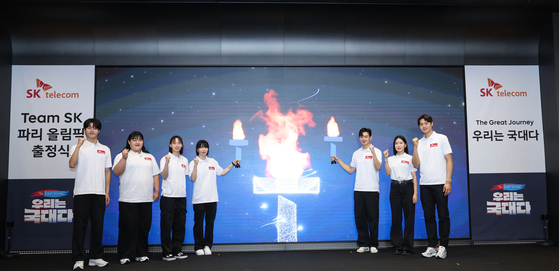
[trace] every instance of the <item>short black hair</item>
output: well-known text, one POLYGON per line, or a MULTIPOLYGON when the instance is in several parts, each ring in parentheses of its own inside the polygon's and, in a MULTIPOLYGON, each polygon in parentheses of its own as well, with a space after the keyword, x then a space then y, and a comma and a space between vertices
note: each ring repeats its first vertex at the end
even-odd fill
POLYGON ((360 129, 359 133, 359 137, 363 136, 363 133, 366 132, 369 134, 369 138, 370 137, 372 136, 372 132, 370 128, 366 128, 364 127, 360 129))
POLYGON ((420 124, 420 120, 422 119, 426 121, 426 122, 433 123, 433 120, 431 116, 427 114, 424 114, 420 116, 417 121, 418 127, 420 124))
MULTIPOLYGON (((132 139, 136 139, 138 138, 144 141, 144 138, 142 134, 138 131, 134 131, 128 136, 128 140, 127 138, 125 149, 127 149, 131 150, 130 144, 128 142, 132 140, 132 139)), ((146 148, 144 143, 143 143, 141 151, 147 153, 149 153, 146 148)))
POLYGON ((102 124, 99 119, 94 118, 90 118, 86 120, 85 120, 83 124, 83 128, 84 130, 89 127, 90 127, 90 124, 94 124, 93 125, 96 129, 101 130, 102 124))
POLYGON ((209 155, 209 143, 205 140, 199 140, 196 145, 196 155, 198 156, 199 154, 198 149, 204 147, 208 148, 208 153, 207 151, 206 155, 209 155))
POLYGON ((409 154, 408 149, 407 142, 404 136, 400 135, 398 135, 394 138, 393 145, 393 152, 395 156, 397 153, 395 146, 395 143, 397 139, 401 139, 406 145, 405 149, 404 147, 404 152, 407 154, 409 154))
MULTIPOLYGON (((176 139, 178 139, 183 146, 181 147, 180 152, 181 156, 183 153, 184 145, 183 141, 181 137, 177 135, 173 136, 170 140, 170 141, 169 145, 171 145, 175 140, 176 139)), ((169 146, 169 152, 172 153, 173 151, 173 149, 169 146)))

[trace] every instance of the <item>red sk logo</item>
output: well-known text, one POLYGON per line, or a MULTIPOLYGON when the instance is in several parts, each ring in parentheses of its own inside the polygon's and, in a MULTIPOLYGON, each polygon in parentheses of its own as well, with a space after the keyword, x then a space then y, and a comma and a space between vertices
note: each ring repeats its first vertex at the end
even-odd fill
POLYGON ((493 81, 492 79, 488 78, 488 86, 491 87, 492 87, 497 90, 498 89, 502 87, 502 85, 493 81))
POLYGON ((211 166, 210 165, 209 170, 215 170, 215 167, 211 166))
POLYGON ((144 157, 145 160, 147 160, 151 161, 152 159, 149 157, 144 157))
POLYGON ((373 158, 372 154, 371 156, 365 156, 365 159, 372 159, 373 158))
POLYGON ((97 153, 100 154, 105 154, 105 151, 103 150, 97 150, 97 153))
POLYGON ((434 143, 430 144, 431 149, 433 147, 437 147, 438 145, 438 143, 434 143))
POLYGON ((36 83, 38 88, 42 88, 45 92, 46 91, 52 88, 52 86, 51 86, 47 84, 46 84, 39 79, 36 79, 36 83))

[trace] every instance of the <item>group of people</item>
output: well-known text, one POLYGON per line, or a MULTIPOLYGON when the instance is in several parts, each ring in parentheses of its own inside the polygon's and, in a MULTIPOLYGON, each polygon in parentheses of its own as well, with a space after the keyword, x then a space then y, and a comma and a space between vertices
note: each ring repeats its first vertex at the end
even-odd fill
MULTIPOLYGON (((72 247, 72 255, 75 270, 83 269, 86 256, 84 245, 87 224, 91 221, 91 234, 89 266, 105 266, 109 263, 103 260, 102 234, 105 208, 110 202, 109 191, 111 176, 110 168, 119 178, 119 214, 118 254, 121 264, 130 263, 132 259, 138 262, 148 262, 148 237, 152 220, 152 202, 157 201, 161 191, 161 243, 163 260, 168 261, 188 258, 181 250, 185 235, 186 209, 186 174, 193 181, 194 237, 194 247, 196 255, 212 255, 213 231, 218 199, 216 176, 224 176, 234 167, 240 166, 240 160, 235 160, 226 168, 220 167, 216 160, 209 158, 209 143, 203 139, 196 143, 196 157, 190 162, 182 155, 184 145, 181 136, 173 136, 169 143, 169 153, 160 159, 160 165, 144 146, 144 136, 136 130, 128 136, 125 148, 117 155, 111 164, 111 150, 97 140, 102 125, 99 120, 92 118, 83 123, 85 138, 78 139, 78 143, 72 147, 69 166, 76 170, 74 194, 74 213, 72 247), (164 178, 160 183, 159 174, 164 178)), ((390 234, 394 254, 410 255, 413 249, 415 204, 418 200, 418 184, 416 172, 419 167, 421 176, 419 184, 428 240, 427 250, 421 254, 426 257, 446 258, 450 229, 450 222, 448 206, 448 195, 451 191, 451 179, 453 167, 451 148, 447 136, 433 132, 433 118, 428 115, 421 115, 417 122, 424 135, 422 139, 413 138, 414 149, 413 156, 409 155, 407 141, 403 136, 395 136, 393 144, 393 156, 389 156, 389 149, 382 152, 371 144, 372 132, 370 128, 362 128, 359 132, 359 139, 362 147, 353 153, 350 165, 345 164, 339 157, 331 156, 332 161, 338 163, 349 174, 356 172, 354 191, 354 212, 358 238, 358 252, 378 253, 379 197, 379 172, 382 166, 383 154, 385 171, 391 178, 390 202, 392 213, 392 224, 390 234), (438 213, 440 242, 438 242, 435 209, 438 213), (402 210, 404 215, 405 227, 402 236, 402 210)))
POLYGON ((450 230, 450 221, 448 205, 448 196, 451 191, 452 174, 453 168, 452 151, 447 136, 433 131, 433 120, 431 116, 424 114, 418 118, 417 123, 424 136, 420 139, 416 138, 412 140, 414 146, 413 155, 409 155, 407 142, 404 136, 399 135, 394 138, 393 145, 393 156, 389 156, 389 149, 382 152, 371 144, 372 132, 370 128, 362 128, 359 132, 359 139, 362 147, 353 153, 350 165, 345 164, 340 158, 332 155, 332 161, 338 163, 349 174, 356 172, 354 191, 354 210, 355 220, 358 236, 358 253, 368 252, 373 253, 378 253, 379 197, 379 174, 382 164, 382 158, 384 153, 384 161, 385 173, 390 176, 391 181, 390 196, 389 196, 392 214, 392 224, 390 232, 390 237, 394 255, 411 255, 414 243, 415 204, 418 200, 418 183, 416 173, 419 167, 420 173, 419 190, 423 209, 428 240, 428 246, 422 257, 446 259, 450 230), (440 244, 437 234, 437 227, 435 209, 438 213, 440 244), (405 226, 402 235, 402 213, 404 214, 405 226))
POLYGON ((148 262, 148 237, 152 221, 152 202, 159 200, 160 192, 162 258, 166 261, 188 258, 181 249, 185 236, 186 208, 186 178, 188 174, 193 182, 194 235, 196 255, 212 255, 211 248, 213 244, 213 231, 218 199, 216 176, 224 176, 235 166, 240 166, 240 160, 235 160, 226 168, 220 167, 216 160, 209 158, 209 143, 203 139, 196 143, 196 157, 190 163, 183 155, 183 142, 181 136, 173 136, 169 143, 169 153, 162 157, 159 166, 153 155, 148 152, 144 144, 144 137, 140 132, 134 131, 129 135, 124 148, 115 158, 112 164, 110 149, 96 140, 103 124, 97 119, 92 118, 86 120, 83 125, 85 138, 78 138, 78 144, 72 147, 69 166, 75 169, 76 173, 74 192, 74 214, 72 244, 72 258, 74 262, 73 270, 83 270, 86 257, 84 246, 85 237, 88 221, 91 221, 91 234, 89 266, 105 267, 108 263, 102 259, 103 253, 102 239, 105 208, 110 202, 109 192, 111 176, 110 168, 119 178, 119 227, 117 251, 121 264, 128 264, 133 259, 138 262, 148 262), (160 183, 159 174, 164 180, 160 183))

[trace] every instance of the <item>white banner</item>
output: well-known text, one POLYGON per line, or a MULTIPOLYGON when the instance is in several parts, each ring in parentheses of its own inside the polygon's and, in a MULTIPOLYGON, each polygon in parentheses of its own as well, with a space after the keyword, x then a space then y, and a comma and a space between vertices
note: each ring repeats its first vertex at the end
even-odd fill
POLYGON ((12 66, 12 83, 11 106, 9 168, 9 179, 36 179, 75 178, 75 173, 70 171, 68 165, 70 147, 77 143, 77 137, 83 137, 83 121, 94 116, 94 76, 95 70, 93 65, 87 66, 12 66))
POLYGON ((468 141, 469 169, 470 173, 540 173, 545 172, 544 146, 538 66, 465 66, 466 98, 468 129, 468 141))

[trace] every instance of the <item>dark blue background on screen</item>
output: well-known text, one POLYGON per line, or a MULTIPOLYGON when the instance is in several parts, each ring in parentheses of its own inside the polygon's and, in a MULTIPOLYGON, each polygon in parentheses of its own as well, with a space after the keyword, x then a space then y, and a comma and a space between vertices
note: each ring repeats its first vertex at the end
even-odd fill
MULTIPOLYGON (((372 144, 383 151, 389 149, 392 156, 392 143, 395 135, 404 135, 408 139, 410 155, 413 151, 412 138, 422 136, 416 121, 419 116, 426 113, 434 117, 434 131, 447 135, 453 150, 454 168, 452 190, 449 199, 451 222, 451 238, 470 238, 469 224, 463 68, 392 67, 388 68, 340 67, 296 67, 158 68, 109 68, 97 67, 96 72, 96 105, 95 116, 104 123, 98 140, 111 149, 113 158, 122 150, 129 133, 137 130, 144 134, 146 149, 155 156, 157 161, 167 153, 169 140, 174 135, 180 135, 184 141, 184 155, 190 162, 195 156, 195 143, 203 138, 210 143, 209 157, 215 158, 224 168, 235 159, 235 147, 229 145, 234 120, 241 119, 248 144, 242 148, 242 167, 218 179, 219 201, 214 236, 214 243, 266 243, 279 241, 274 219, 278 216, 278 196, 282 196, 297 205, 297 242, 334 241, 353 241, 357 239, 353 211, 353 190, 355 175, 349 175, 338 165, 330 164, 330 143, 324 141, 327 123, 332 115, 336 118, 344 142, 336 143, 338 156, 349 165, 353 151, 359 149, 358 132, 363 126, 373 130, 372 144), (258 136, 267 134, 266 122, 257 117, 249 121, 259 111, 268 109, 262 97, 271 89, 276 90, 282 113, 304 109, 313 113, 314 127, 305 126, 306 135, 300 135, 298 141, 301 152, 310 154, 311 167, 305 171, 304 176, 320 178, 320 192, 316 194, 254 194, 252 178, 265 176, 266 163, 259 155, 258 136)), ((116 245, 118 234, 118 178, 113 173, 110 194, 112 200, 106 211, 104 245, 116 245)), ((391 217, 389 199, 390 179, 381 168, 380 174, 380 211, 379 240, 389 240, 391 217)), ((185 243, 193 244, 192 182, 187 178, 187 230, 185 243)), ((159 201, 153 204, 153 218, 149 244, 160 244, 160 218, 159 201)), ((415 239, 426 239, 421 201, 416 206, 415 239)))

